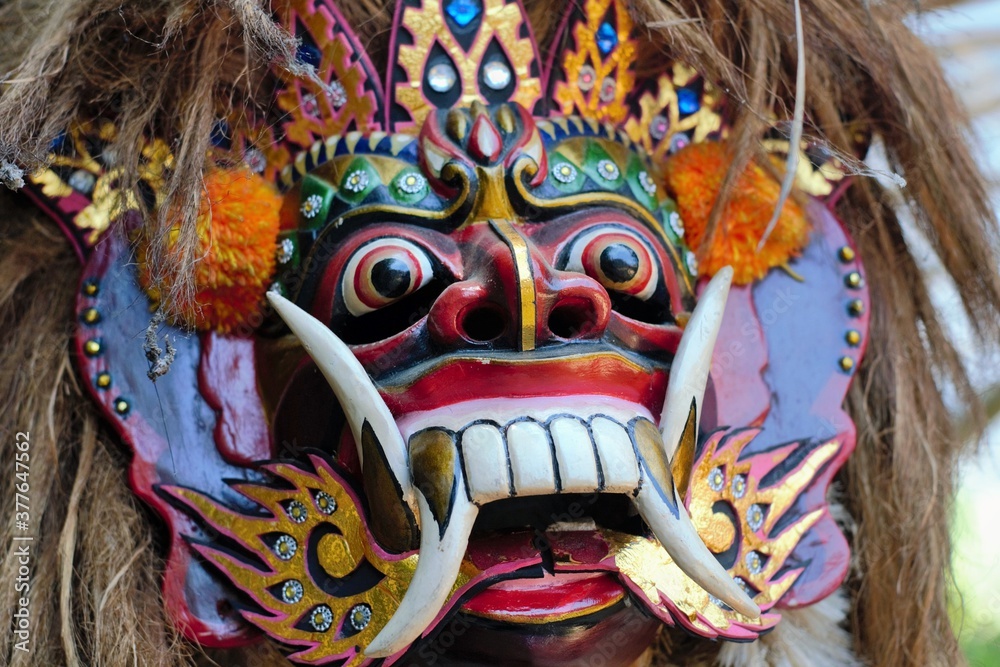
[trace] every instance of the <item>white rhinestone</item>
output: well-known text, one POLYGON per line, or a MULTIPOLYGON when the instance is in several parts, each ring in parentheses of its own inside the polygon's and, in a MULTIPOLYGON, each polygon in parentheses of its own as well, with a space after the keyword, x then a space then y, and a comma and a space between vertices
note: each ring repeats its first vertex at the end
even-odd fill
POLYGON ((640 171, 638 177, 641 187, 651 196, 656 195, 657 187, 655 183, 646 171, 640 171))
POLYGON ((346 91, 343 85, 337 80, 335 80, 330 83, 327 93, 333 107, 338 109, 348 102, 346 91))
POLYGON ((606 159, 598 162, 597 167, 598 172, 601 176, 603 178, 608 181, 613 181, 618 179, 620 175, 620 169, 611 161, 606 159))
POLYGON ((313 194, 306 198, 301 207, 300 210, 304 217, 308 218, 312 218, 319 214, 323 201, 321 196, 317 194, 313 194))
POLYGON ((747 512, 747 522, 752 531, 756 531, 760 529, 763 524, 764 518, 764 512, 761 506, 757 504, 752 504, 747 512))
POLYGON ((600 100, 606 103, 613 101, 616 96, 616 83, 614 79, 610 77, 606 77, 602 82, 599 94, 600 100))
POLYGON ((724 475, 720 467, 715 467, 710 472, 708 476, 708 485, 712 490, 717 492, 721 491, 724 485, 724 475))
POLYGON ((68 184, 75 190, 83 194, 88 195, 93 191, 96 181, 96 177, 91 173, 85 170, 80 169, 73 172, 68 179, 68 184))
POLYGON ((286 513, 291 520, 296 523, 302 523, 307 520, 308 514, 306 507, 300 501, 291 501, 286 508, 286 513))
POLYGON ((273 545, 273 551, 278 558, 286 561, 291 559, 297 551, 297 543, 295 539, 288 535, 280 535, 273 545))
POLYGON ((372 615, 371 609, 368 605, 360 604, 352 608, 349 614, 350 623, 354 630, 359 631, 364 630, 370 622, 372 615))
POLYGON ((483 79, 487 87, 497 91, 505 89, 509 84, 511 80, 511 72, 508 66, 500 60, 494 60, 487 63, 483 66, 483 79))
POLYGON ((673 232, 680 238, 684 238, 684 225, 679 213, 675 212, 671 212, 668 218, 668 222, 673 232))
POLYGON ((332 626, 333 620, 333 614, 329 607, 325 605, 320 605, 313 610, 310 614, 310 623, 315 630, 319 632, 324 632, 332 626))
POLYGON ((266 167, 266 158, 260 150, 255 148, 248 148, 244 154, 244 163, 255 173, 262 173, 266 167))
POLYGON ((351 192, 356 193, 362 192, 367 186, 369 182, 369 176, 367 172, 363 170, 356 170, 348 174, 344 182, 344 188, 351 192))
POLYGON ((697 258, 693 252, 687 251, 685 256, 685 260, 688 272, 692 275, 697 275, 698 269, 698 263, 697 258))
POLYGON ((422 175, 415 173, 409 173, 399 180, 397 185, 398 189, 408 194, 416 194, 422 191, 426 185, 426 180, 422 175))
POLYGON ((670 142, 669 153, 671 154, 676 153, 690 144, 690 140, 688 136, 682 133, 677 133, 671 138, 670 142))
POLYGON ((278 282, 272 283, 268 289, 269 294, 270 293, 279 295, 283 295, 283 290, 282 285, 278 282))
POLYGON ((746 490, 746 476, 741 474, 734 477, 732 483, 732 492, 734 497, 738 499, 742 498, 745 494, 746 490))
POLYGON ((709 598, 711 602, 720 608, 731 612, 731 607, 715 596, 709 593, 709 598))
POLYGON ((661 140, 666 134, 669 127, 669 123, 666 117, 662 115, 658 115, 653 118, 650 127, 650 135, 657 141, 661 140))
POLYGON ((316 97, 312 94, 308 94, 302 98, 302 107, 304 112, 309 115, 316 116, 319 112, 319 106, 316 97))
POLYGON ((289 238, 284 238, 279 242, 276 257, 278 263, 285 264, 292 259, 294 252, 294 242, 289 238))
POLYGON ((577 176, 577 171, 575 167, 565 162, 560 162, 553 165, 550 172, 555 179, 561 183, 566 184, 571 183, 577 176))
POLYGON ((764 563, 760 554, 756 551, 750 551, 745 558, 745 562, 748 570, 753 574, 760 574, 763 570, 764 563))
POLYGON ((593 88, 596 81, 596 73, 593 67, 589 65, 583 65, 578 72, 578 86, 580 90, 585 92, 589 91, 593 88))
POLYGON ((288 604, 294 604, 300 601, 303 595, 304 591, 302 584, 297 580, 287 580, 282 587, 282 600, 288 604))
POLYGON ((441 62, 433 66, 428 70, 427 77, 428 84, 433 91, 440 93, 448 92, 456 83, 457 77, 454 67, 448 63, 441 62))
POLYGON ((320 491, 315 495, 315 501, 317 509, 322 513, 328 515, 332 514, 337 509, 337 504, 334 498, 326 492, 320 491))
POLYGON ((752 599, 755 595, 753 590, 750 587, 745 580, 738 576, 733 578, 734 582, 752 599))

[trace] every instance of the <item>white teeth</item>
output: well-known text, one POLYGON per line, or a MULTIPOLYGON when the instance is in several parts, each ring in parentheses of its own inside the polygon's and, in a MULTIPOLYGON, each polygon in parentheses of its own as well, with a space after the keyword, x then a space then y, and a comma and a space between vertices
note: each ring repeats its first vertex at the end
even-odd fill
POLYGON ((589 432, 584 422, 577 418, 569 417, 560 417, 553 420, 549 426, 550 433, 554 447, 563 492, 579 492, 584 493, 596 491, 601 487, 596 460, 592 454, 593 448, 589 432))
MULTIPOLYGON (((365 656, 374 658, 387 657, 408 647, 433 621, 447 601, 460 572, 461 564, 466 552, 470 535, 478 513, 478 507, 469 502, 465 494, 460 491, 454 494, 454 502, 449 516, 444 518, 445 527, 442 536, 440 528, 423 493, 418 488, 416 495, 421 521, 421 539, 419 556, 413 578, 398 608, 378 635, 365 650, 365 656)), ((462 480, 459 465, 457 487, 461 490, 462 480)))
POLYGON ((508 497, 510 496, 509 477, 507 455, 504 439, 498 427, 490 424, 475 424, 465 429, 461 437, 461 444, 465 466, 465 471, 469 492, 474 500, 479 504, 508 497))
POLYGON ((552 452, 545 428, 536 422, 528 421, 519 421, 507 426, 507 439, 515 494, 550 494, 558 491, 553 464, 552 452))
MULTIPOLYGON (((644 482, 635 499, 635 503, 644 520, 678 567, 703 589, 726 603, 738 612, 752 618, 760 617, 760 609, 726 571, 705 545, 691 522, 686 510, 676 494, 672 480, 657 480, 657 484, 644 482)), ((645 477, 653 479, 647 467, 643 472, 645 477)))
POLYGON ((635 491, 639 483, 639 472, 634 449, 627 431, 618 423, 603 417, 596 417, 590 422, 600 461, 604 484, 603 491, 610 492, 630 493, 635 491))
POLYGON ((403 493, 403 500, 413 509, 413 495, 405 444, 391 413, 364 369, 347 346, 325 325, 290 301, 270 291, 267 296, 270 303, 300 341, 328 382, 344 412, 353 434, 363 466, 362 433, 364 423, 368 422, 381 446, 389 468, 403 493))
POLYGON ((732 268, 727 266, 717 272, 702 294, 685 330, 672 364, 660 425, 668 457, 672 457, 683 432, 693 398, 696 408, 696 415, 700 416, 714 348, 722 322, 733 274, 732 268))

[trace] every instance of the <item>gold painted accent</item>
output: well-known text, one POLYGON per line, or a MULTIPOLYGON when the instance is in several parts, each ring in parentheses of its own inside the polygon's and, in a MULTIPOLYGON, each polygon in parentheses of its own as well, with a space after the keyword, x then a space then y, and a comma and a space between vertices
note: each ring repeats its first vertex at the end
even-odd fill
MULTIPOLYGON (((809 142, 803 141, 800 146, 795 178, 796 187, 807 194, 822 198, 832 193, 835 185, 845 178, 844 164, 837 158, 832 156, 817 167, 813 165, 811 158, 805 152, 809 142)), ((784 167, 786 157, 789 151, 790 143, 789 139, 769 139, 761 142, 765 151, 771 155, 779 167, 784 167)))
POLYGON ((461 109, 453 109, 448 112, 446 120, 446 131, 449 136, 457 142, 461 142, 466 138, 468 131, 468 119, 461 109))
POLYGON ((864 304, 862 300, 858 299, 853 299, 848 305, 848 311, 851 315, 856 316, 861 316, 864 312, 864 304))
POLYGON ((352 554, 350 542, 342 535, 328 533, 321 538, 318 544, 317 552, 319 564, 330 577, 340 578, 347 576, 353 569, 352 564, 360 560, 352 554))
POLYGON ((415 518, 409 508, 400 501, 400 491, 394 475, 390 470, 381 445, 370 425, 366 422, 362 430, 362 438, 363 486, 372 514, 370 529, 380 544, 393 551, 400 552, 417 547, 417 531, 415 518))
POLYGON ((88 324, 95 324, 99 322, 101 318, 98 310, 94 308, 89 308, 84 311, 82 317, 83 321, 88 324))
POLYGON ((844 371, 849 371, 853 369, 855 365, 854 359, 848 356, 844 356, 840 358, 839 363, 840 368, 844 371))
POLYGON ((42 194, 53 199, 58 199, 67 197, 73 194, 73 188, 63 181, 58 174, 52 170, 45 170, 30 176, 30 180, 35 184, 41 186, 42 194))
POLYGON ((848 287, 853 288, 857 288, 861 287, 862 283, 862 278, 859 272, 855 271, 850 273, 845 276, 845 283, 848 287))
MULTIPOLYGON (((836 440, 827 441, 811 452, 800 466, 778 483, 764 488, 757 487, 759 480, 767 471, 758 471, 756 476, 750 476, 752 461, 740 460, 740 455, 756 434, 753 430, 728 436, 720 453, 721 435, 710 438, 695 470, 688 508, 694 525, 711 551, 720 553, 730 548, 738 534, 730 518, 714 512, 714 504, 721 501, 731 503, 742 526, 742 541, 738 546, 738 554, 730 573, 743 579, 761 592, 753 599, 761 606, 777 601, 791 586, 802 571, 798 568, 783 571, 789 556, 804 534, 824 515, 822 508, 804 515, 786 527, 776 536, 770 535, 776 524, 792 506, 805 488, 812 483, 819 469, 836 455, 842 445, 836 440), (765 509, 764 523, 758 531, 751 530, 746 522, 746 515, 755 504, 765 509), (764 568, 758 573, 751 572, 745 561, 746 555, 754 550, 767 559, 764 568), (725 478, 722 488, 715 492, 708 484, 709 475, 715 467, 724 470, 725 478), (746 475, 746 483, 739 498, 734 492, 732 481, 738 475, 746 475)), ((783 461, 800 445, 794 443, 771 453, 772 469, 783 461)))
POLYGON ((851 347, 856 347, 860 344, 861 340, 861 335, 859 331, 853 329, 846 332, 845 336, 845 340, 851 347))
POLYGON ((576 114, 599 121, 608 121, 617 124, 625 120, 629 113, 626 97, 634 89, 635 77, 632 68, 637 52, 635 41, 631 39, 632 23, 627 4, 613 0, 586 0, 582 10, 587 22, 577 24, 573 31, 577 51, 568 50, 563 54, 562 65, 567 80, 557 82, 553 97, 560 106, 559 111, 564 115, 576 114), (611 54, 605 56, 597 46, 596 35, 612 5, 614 5, 617 45, 611 54), (586 91, 579 87, 579 72, 586 64, 594 68, 595 76, 591 88, 586 91), (604 81, 610 77, 615 85, 614 97, 608 101, 602 100, 600 94, 604 81))
POLYGON ((659 163, 666 157, 673 137, 679 132, 691 132, 692 143, 703 143, 711 134, 724 131, 720 110, 721 94, 709 81, 703 81, 703 90, 698 111, 681 119, 678 104, 677 89, 686 85, 700 75, 692 68, 678 61, 672 65, 672 73, 660 76, 654 89, 657 93, 646 92, 638 99, 639 117, 629 117, 624 126, 624 130, 630 139, 649 153, 655 163, 659 163), (651 128, 656 117, 661 115, 667 119, 668 126, 666 134, 658 140, 653 138, 651 128))
POLYGON ((849 246, 846 245, 841 247, 838 251, 838 257, 842 263, 848 263, 854 260, 856 256, 855 250, 849 246))
POLYGON ((102 372, 98 374, 95 382, 96 386, 103 389, 107 388, 111 386, 112 380, 110 373, 106 372, 102 372))
POLYGON ((98 355, 102 350, 102 345, 98 340, 92 339, 84 342, 84 352, 89 356, 94 356, 98 355))
MULTIPOLYGON (((298 657, 306 663, 357 649, 346 664, 359 665, 365 660, 361 653, 379 633, 397 609, 412 579, 418 557, 415 553, 405 557, 385 553, 370 541, 361 508, 323 459, 314 456, 309 458, 315 472, 305 470, 291 463, 268 464, 264 469, 291 489, 282 489, 247 483, 234 485, 235 490, 265 510, 268 514, 236 512, 210 497, 190 489, 171 487, 168 491, 200 514, 210 526, 261 561, 263 568, 209 544, 199 546, 200 554, 221 571, 235 587, 248 595, 262 607, 263 613, 247 615, 247 620, 278 640, 301 647, 298 657), (373 587, 348 596, 332 597, 317 585, 304 558, 304 547, 315 530, 333 526, 344 541, 326 540, 320 542, 320 562, 328 572, 351 572, 364 560, 384 575, 373 587), (336 620, 342 618, 357 604, 367 604, 373 612, 368 626, 353 636, 343 637, 335 632, 313 632, 295 627, 299 619, 320 603, 328 604, 336 620), (275 533, 290 535, 300 547, 288 561, 279 559, 262 538, 275 533), (297 579, 303 586, 303 595, 297 603, 285 603, 271 592, 289 579, 297 579), (282 503, 295 499, 310 508, 306 521, 297 524, 286 515, 282 503), (315 510, 315 491, 322 491, 333 497, 338 510, 328 515, 315 510)), ((479 573, 477 569, 466 561, 452 590, 453 594, 479 573)))
POLYGON ((671 463, 671 471, 680 497, 684 498, 690 485, 691 477, 694 465, 695 453, 697 441, 697 408, 694 397, 692 398, 688 416, 679 442, 676 447, 673 459, 671 463))
POLYGON ((515 132, 517 128, 517 122, 513 112, 509 105, 503 105, 496 111, 496 119, 499 126, 502 131, 507 134, 511 134, 515 132))
POLYGON ((488 167, 476 166, 478 188, 471 212, 462 227, 492 219, 509 220, 518 220, 517 214, 513 208, 506 190, 505 177, 505 168, 502 164, 488 167))
MULTIPOLYGON (((410 467, 415 485, 423 494, 427 500, 432 513, 442 530, 450 515, 456 476, 455 471, 457 450, 454 436, 442 429, 428 429, 412 436, 409 442, 410 467)), ((428 525, 421 529, 432 529, 428 525)))
MULTIPOLYGON (((641 418, 635 421, 634 427, 635 441, 639 454, 650 470, 658 483, 673 484, 674 480, 666 454, 662 437, 656 426, 646 419, 641 418)), ((669 494, 672 489, 668 488, 663 491, 669 494)), ((673 498, 669 498, 669 502, 673 502, 673 498)))
POLYGON ((397 82, 393 100, 408 112, 417 126, 421 125, 432 108, 422 94, 422 86, 427 54, 436 42, 450 55, 457 70, 458 80, 455 85, 461 87, 461 94, 454 106, 459 107, 471 105, 473 101, 485 102, 478 89, 478 69, 487 48, 494 39, 501 44, 511 64, 515 88, 509 100, 531 110, 542 94, 540 78, 531 76, 530 67, 536 56, 532 39, 520 36, 523 20, 519 4, 502 0, 483 0, 480 26, 474 40, 467 51, 455 39, 445 23, 439 0, 422 0, 421 5, 404 7, 402 25, 411 35, 413 43, 400 45, 398 51, 398 63, 405 71, 407 80, 397 82))
POLYGON ((508 220, 489 220, 490 224, 496 232, 508 245, 513 255, 515 264, 520 310, 520 330, 519 351, 529 351, 534 349, 536 344, 536 321, 537 297, 531 263, 530 254, 525 240, 508 220))

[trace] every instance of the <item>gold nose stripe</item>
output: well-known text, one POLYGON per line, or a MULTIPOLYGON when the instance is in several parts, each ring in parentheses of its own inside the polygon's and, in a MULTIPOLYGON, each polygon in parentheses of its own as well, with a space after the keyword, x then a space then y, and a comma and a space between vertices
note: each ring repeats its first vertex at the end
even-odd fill
POLYGON ((520 331, 519 350, 528 351, 535 349, 536 337, 536 318, 537 298, 532 270, 531 261, 527 243, 524 238, 513 226, 509 221, 490 219, 490 225, 508 246, 513 256, 518 286, 518 292, 520 315, 520 331))

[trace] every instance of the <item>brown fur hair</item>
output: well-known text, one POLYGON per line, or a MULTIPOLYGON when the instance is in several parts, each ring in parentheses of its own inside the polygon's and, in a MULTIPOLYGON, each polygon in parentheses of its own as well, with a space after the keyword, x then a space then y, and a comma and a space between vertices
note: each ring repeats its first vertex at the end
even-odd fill
MULTIPOLYGON (((806 135, 849 157, 869 137, 883 145, 891 168, 908 182, 897 202, 872 178, 859 176, 837 207, 866 261, 872 300, 872 329, 868 351, 849 396, 848 407, 858 426, 858 448, 841 477, 857 566, 847 585, 851 595, 850 628, 858 654, 875 666, 958 665, 962 661, 945 612, 946 576, 950 555, 947 518, 960 442, 955 439, 938 383, 952 384, 970 406, 977 403, 964 371, 928 297, 926 283, 908 248, 899 218, 907 216, 929 241, 960 293, 971 322, 985 343, 1000 339, 1000 282, 990 250, 996 239, 983 183, 968 150, 965 118, 934 57, 901 21, 914 7, 909 1, 802 0, 806 75, 806 135)), ((12 664, 180 665, 208 659, 176 637, 163 617, 158 597, 159 552, 155 524, 127 491, 122 451, 100 425, 75 382, 68 351, 76 266, 66 243, 28 207, 11 195, 0 197, 0 322, 6 338, 0 354, 0 464, 13 471, 11 440, 15 431, 32 432, 32 510, 36 560, 33 574, 34 654, 13 653, 9 633, 0 633, 0 654, 12 664)), ((136 174, 139 138, 153 133, 170 141, 178 161, 166 193, 172 209, 184 211, 180 263, 191 265, 195 216, 212 120, 245 100, 265 106, 270 95, 266 64, 291 67, 292 41, 272 24, 268 6, 258 0, 65 1, 9 0, 0 11, 0 132, 0 158, 33 168, 43 163, 50 140, 76 117, 112 116, 122 130, 114 151, 125 174, 136 174)), ((660 50, 689 61, 726 90, 738 107, 733 142, 744 161, 752 157, 768 111, 789 119, 796 90, 793 4, 785 0, 632 0, 633 12, 650 33, 649 66, 655 66, 660 50)), ((388 0, 353 0, 339 4, 378 64, 385 62, 392 5, 388 0)), ((14 560, 10 556, 12 524, 4 524, 0 624, 9 628, 14 560)), ((676 636, 661 648, 672 664, 700 664, 715 652, 676 636)), ((550 1, 525 2, 544 49, 555 29, 550 1)), ((277 654, 255 650, 215 655, 219 664, 278 664, 277 654)), ((150 212, 145 223, 155 235, 173 223, 150 212)), ((176 300, 190 296, 189 280, 170 286, 176 300)), ((0 480, 0 497, 12 497, 10 474, 0 480)), ((163 273, 164 257, 153 263, 163 273)))

